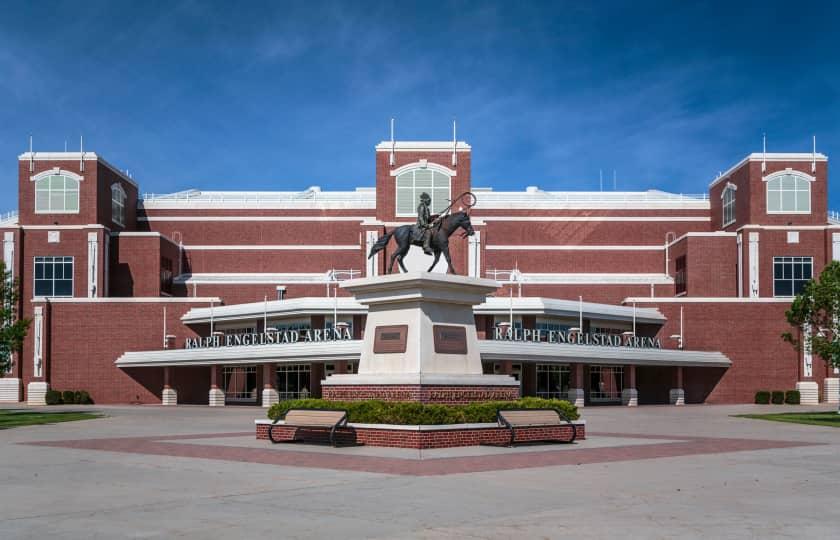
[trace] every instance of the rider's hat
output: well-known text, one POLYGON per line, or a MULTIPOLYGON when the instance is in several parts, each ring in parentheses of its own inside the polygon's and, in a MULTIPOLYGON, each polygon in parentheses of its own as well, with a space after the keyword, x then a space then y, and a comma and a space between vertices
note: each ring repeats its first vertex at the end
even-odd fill
POLYGON ((425 192, 422 192, 420 196, 420 200, 431 200, 431 198, 429 194, 425 192))

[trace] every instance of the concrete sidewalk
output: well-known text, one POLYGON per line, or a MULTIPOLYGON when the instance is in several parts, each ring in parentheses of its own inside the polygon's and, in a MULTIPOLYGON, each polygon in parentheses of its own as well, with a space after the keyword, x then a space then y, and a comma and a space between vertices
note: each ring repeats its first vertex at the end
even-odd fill
MULTIPOLYGON (((840 433, 839 429, 732 418, 732 414, 824 409, 833 407, 731 406, 643 407, 635 409, 608 407, 584 409, 592 452, 613 449, 627 454, 601 463, 539 466, 431 476, 418 476, 305 466, 314 453, 339 462, 348 456, 328 448, 297 445, 273 453, 302 453, 301 461, 278 465, 216 459, 31 445, 22 443, 131 437, 176 438, 166 444, 188 448, 191 442, 176 437, 197 434, 202 445, 263 451, 249 436, 255 417, 265 414, 262 409, 239 407, 83 407, 104 412, 104 419, 0 431, 0 538, 206 538, 272 536, 287 538, 458 538, 603 537, 670 538, 835 537, 840 511, 833 503, 840 475, 840 433), (682 438, 740 439, 821 444, 804 446, 640 459, 628 448, 648 448, 682 438), (242 433, 240 436, 212 437, 207 435, 242 433)), ((479 459, 500 449, 460 449, 423 456, 423 463, 479 459)), ((516 451, 519 456, 560 455, 570 449, 530 447, 516 451)), ((362 458, 380 460, 406 458, 388 449, 364 449, 362 458)))

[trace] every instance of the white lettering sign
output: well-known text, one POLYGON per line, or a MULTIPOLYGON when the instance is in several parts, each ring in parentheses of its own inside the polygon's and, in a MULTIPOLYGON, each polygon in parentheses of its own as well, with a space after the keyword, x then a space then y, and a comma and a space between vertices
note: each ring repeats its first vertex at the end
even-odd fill
POLYGON ((256 334, 217 335, 208 337, 186 338, 185 343, 185 349, 249 346, 258 346, 307 342, 323 342, 347 340, 352 340, 353 336, 348 328, 319 329, 272 331, 256 334))
POLYGON ((497 327, 494 334, 494 340, 505 340, 509 341, 581 345, 641 348, 661 348, 660 338, 628 335, 617 335, 601 333, 586 333, 551 330, 529 329, 504 329, 497 327))

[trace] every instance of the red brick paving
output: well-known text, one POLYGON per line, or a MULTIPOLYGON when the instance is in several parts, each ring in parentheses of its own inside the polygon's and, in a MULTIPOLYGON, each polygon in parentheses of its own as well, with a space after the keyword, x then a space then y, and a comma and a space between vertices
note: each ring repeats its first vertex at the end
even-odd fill
POLYGON ((252 432, 235 433, 214 433, 189 435, 90 439, 21 443, 30 445, 154 455, 208 459, 276 465, 401 475, 427 476, 567 465, 577 465, 759 450, 810 446, 818 443, 727 438, 671 437, 655 435, 601 434, 605 436, 646 439, 667 439, 671 441, 657 444, 634 445, 600 448, 582 448, 460 457, 413 459, 372 456, 347 455, 310 450, 306 451, 278 450, 267 443, 265 448, 251 448, 190 443, 174 443, 165 441, 248 436, 253 436, 252 432))

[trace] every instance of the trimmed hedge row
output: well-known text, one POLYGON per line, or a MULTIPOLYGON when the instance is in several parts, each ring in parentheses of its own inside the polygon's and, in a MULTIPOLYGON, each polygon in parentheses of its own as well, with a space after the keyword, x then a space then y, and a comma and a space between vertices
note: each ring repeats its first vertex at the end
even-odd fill
POLYGON ((785 392, 781 391, 773 391, 761 390, 755 393, 755 404, 770 404, 771 402, 774 404, 791 404, 796 405, 800 404, 801 396, 799 390, 790 390, 785 392))
POLYGON ((267 414, 268 418, 274 420, 281 418, 291 409, 315 409, 348 410, 348 421, 356 423, 408 425, 431 425, 473 423, 491 423, 496 421, 497 410, 519 408, 551 408, 559 410, 572 420, 579 419, 578 408, 565 400, 526 397, 515 401, 499 401, 472 403, 464 405, 425 404, 413 402, 392 402, 373 400, 351 402, 329 401, 321 399, 306 399, 283 401, 270 407, 267 414))
POLYGON ((91 404, 93 402, 88 392, 83 390, 69 391, 48 390, 46 393, 45 400, 47 405, 72 404, 91 404))

